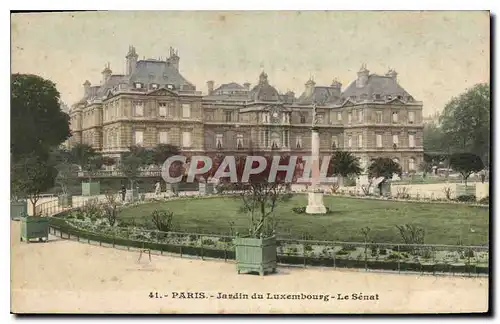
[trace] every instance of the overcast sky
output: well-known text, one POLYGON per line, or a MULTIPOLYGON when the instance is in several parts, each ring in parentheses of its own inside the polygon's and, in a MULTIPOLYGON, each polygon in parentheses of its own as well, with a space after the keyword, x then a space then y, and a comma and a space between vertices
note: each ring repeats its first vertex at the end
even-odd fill
POLYGON ((399 83, 418 100, 424 102, 424 115, 432 114, 442 109, 449 99, 477 83, 489 82, 490 69, 489 12, 313 12, 309 11, 267 12, 200 12, 178 11, 55 13, 12 14, 12 72, 36 74, 55 82, 63 100, 70 105, 83 95, 83 82, 87 79, 93 84, 99 84, 105 63, 109 62, 114 74, 125 73, 125 58, 129 45, 135 46, 140 59, 167 57, 171 45, 179 50, 181 74, 199 89, 206 93, 206 80, 214 80, 216 85, 233 81, 241 83, 248 82, 255 84, 262 69, 268 74, 270 83, 281 91, 293 90, 298 96, 304 89, 304 84, 312 75, 318 85, 329 85, 335 77, 345 86, 353 80, 363 62, 372 73, 384 74, 390 66, 398 72, 399 83))

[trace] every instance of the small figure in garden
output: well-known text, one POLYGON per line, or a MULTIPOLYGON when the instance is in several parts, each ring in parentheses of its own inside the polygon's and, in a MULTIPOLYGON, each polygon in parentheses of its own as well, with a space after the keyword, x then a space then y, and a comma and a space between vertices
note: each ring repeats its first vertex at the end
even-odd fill
POLYGON ((122 203, 125 199, 126 191, 126 189, 125 185, 122 185, 121 190, 122 203))
POLYGON ((161 193, 161 185, 160 181, 157 181, 155 185, 155 195, 160 195, 161 193))

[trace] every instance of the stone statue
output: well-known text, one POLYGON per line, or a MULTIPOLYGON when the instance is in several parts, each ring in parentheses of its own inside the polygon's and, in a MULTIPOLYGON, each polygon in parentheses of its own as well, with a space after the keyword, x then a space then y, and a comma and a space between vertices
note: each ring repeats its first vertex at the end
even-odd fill
POLYGON ((317 111, 317 107, 315 103, 313 105, 313 112, 312 125, 314 128, 317 124, 318 125, 317 111))

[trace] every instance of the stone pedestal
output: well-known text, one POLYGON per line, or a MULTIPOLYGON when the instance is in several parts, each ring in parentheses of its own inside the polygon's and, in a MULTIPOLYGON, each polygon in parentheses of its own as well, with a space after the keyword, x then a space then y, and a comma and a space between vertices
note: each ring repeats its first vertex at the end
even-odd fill
POLYGON ((309 192, 308 195, 308 204, 306 208, 306 213, 309 214, 325 214, 326 212, 326 207, 324 206, 323 199, 323 193, 321 192, 309 192))
POLYGON ((320 140, 318 131, 313 126, 311 137, 311 146, 312 168, 312 174, 311 185, 308 191, 308 204, 306 208, 306 214, 326 214, 326 208, 323 203, 323 192, 318 191, 318 185, 320 178, 320 163, 319 158, 320 140))

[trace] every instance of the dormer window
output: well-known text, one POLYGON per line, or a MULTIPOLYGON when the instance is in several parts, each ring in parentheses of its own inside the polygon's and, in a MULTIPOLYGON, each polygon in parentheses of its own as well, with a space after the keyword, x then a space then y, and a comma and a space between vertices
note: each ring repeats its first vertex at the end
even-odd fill
POLYGON ((391 95, 387 95, 386 98, 388 100, 392 100, 392 96, 391 95))
POLYGON ((168 84, 167 87, 167 89, 173 90, 174 88, 175 87, 171 84, 168 84))
POLYGON ((152 85, 151 83, 151 88, 154 89, 158 89, 158 84, 154 83, 152 85))
POLYGON ((350 96, 350 100, 355 101, 356 100, 356 96, 350 96))
POLYGON ((380 100, 381 99, 381 95, 379 94, 375 94, 375 98, 376 100, 380 100))
POLYGON ((134 83, 136 84, 134 85, 136 89, 141 89, 142 87, 142 83, 136 82, 138 83, 134 83))

